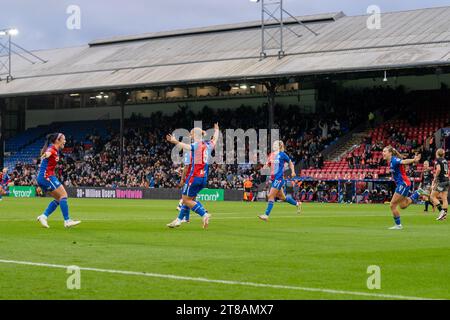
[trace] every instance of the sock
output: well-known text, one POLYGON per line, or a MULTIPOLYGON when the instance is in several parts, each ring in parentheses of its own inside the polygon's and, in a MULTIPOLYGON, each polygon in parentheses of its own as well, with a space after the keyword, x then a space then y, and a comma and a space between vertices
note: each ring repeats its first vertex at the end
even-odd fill
POLYGON ((427 201, 425 203, 425 211, 428 211, 428 208, 430 203, 431 202, 427 201))
POLYGON ((292 205, 296 206, 297 205, 297 201, 290 195, 289 194, 286 198, 286 202, 287 202, 292 205))
POLYGON ((272 201, 268 201, 268 203, 267 208, 265 213, 268 217, 269 216, 271 212, 274 205, 274 202, 272 201))
POLYGON ((58 208, 59 204, 56 200, 53 200, 48 206, 44 213, 42 214, 45 215, 47 218, 58 208))
POLYGON ((201 203, 197 202, 196 201, 196 205, 192 208, 192 212, 193 211, 202 217, 206 214, 207 214, 207 213, 205 209, 202 205, 201 203))
POLYGON ((60 207, 65 221, 70 220, 69 215, 69 209, 68 205, 67 198, 62 198, 60 201, 60 207))
POLYGON ((401 220, 399 215, 398 217, 394 217, 395 224, 397 225, 401 225, 401 220))
POLYGON ((416 202, 419 198, 420 195, 419 194, 416 190, 410 197, 410 199, 414 202, 416 202))
POLYGON ((181 199, 178 205, 178 209, 179 207, 180 211, 183 205, 183 203, 181 199))
POLYGON ((436 206, 440 213, 441 210, 442 212, 442 206, 440 203, 436 206))
MULTIPOLYGON (((200 201, 196 200, 195 201, 203 207, 204 207, 202 203, 200 201)), ((208 209, 207 211, 205 207, 205 210, 208 214, 208 209)))
POLYGON ((188 221, 190 220, 190 210, 188 206, 187 209, 187 210, 184 216, 187 222, 188 221))
MULTIPOLYGON (((188 210, 186 214, 185 215, 186 220, 190 220, 190 210, 188 206, 188 210)), ((200 206, 204 208, 205 212, 208 213, 208 212, 204 207, 202 203, 200 201, 196 200, 196 203, 200 205, 200 206)))
POLYGON ((181 220, 186 217, 186 220, 189 220, 189 216, 190 210, 188 206, 184 205, 182 205, 181 208, 178 218, 180 220, 181 220))

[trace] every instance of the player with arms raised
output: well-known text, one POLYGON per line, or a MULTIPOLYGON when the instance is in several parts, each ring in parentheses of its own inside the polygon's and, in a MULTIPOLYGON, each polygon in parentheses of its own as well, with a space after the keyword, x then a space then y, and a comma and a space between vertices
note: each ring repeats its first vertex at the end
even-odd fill
POLYGON ((289 157, 285 152, 285 147, 283 141, 278 140, 273 143, 273 151, 269 156, 268 161, 262 170, 270 168, 271 172, 271 180, 272 182, 268 197, 268 203, 267 208, 265 214, 257 216, 258 218, 264 221, 268 221, 271 212, 274 204, 275 198, 279 199, 297 207, 297 213, 301 213, 301 207, 302 203, 297 201, 289 195, 286 197, 282 189, 286 182, 284 179, 284 164, 288 162, 292 177, 296 176, 294 164, 289 157))
POLYGON ((55 175, 55 170, 57 163, 59 160, 59 152, 64 148, 66 141, 64 134, 60 133, 48 134, 44 147, 41 149, 41 162, 37 178, 37 182, 43 192, 49 192, 55 200, 51 202, 43 214, 38 217, 37 219, 44 228, 49 228, 47 220, 48 218, 59 206, 62 212, 64 219, 64 227, 69 228, 75 226, 81 223, 81 221, 74 221, 69 218, 68 196, 64 187, 60 182, 55 175))
POLYGON ((200 191, 207 186, 207 182, 209 166, 208 162, 212 151, 215 147, 219 136, 219 127, 217 123, 214 126, 214 133, 213 138, 209 141, 203 141, 203 137, 206 133, 200 128, 196 128, 192 129, 190 135, 194 143, 190 144, 182 143, 170 134, 166 136, 167 141, 176 145, 178 145, 184 150, 190 152, 190 170, 189 172, 182 190, 182 199, 183 205, 180 211, 180 216, 170 224, 168 226, 173 228, 181 225, 181 221, 180 217, 187 215, 190 209, 202 217, 203 228, 208 228, 210 215, 199 201, 194 200, 200 191))
POLYGON ((390 166, 390 170, 393 176, 396 186, 395 192, 390 202, 390 206, 395 223, 395 225, 388 229, 395 230, 399 230, 403 229, 401 222, 400 213, 398 209, 399 205, 401 209, 405 209, 414 202, 418 200, 419 196, 426 195, 426 192, 420 188, 410 196, 409 196, 411 189, 411 182, 406 174, 405 165, 409 165, 419 162, 421 157, 418 153, 414 159, 403 159, 403 157, 396 149, 391 146, 383 148, 383 157, 390 166))

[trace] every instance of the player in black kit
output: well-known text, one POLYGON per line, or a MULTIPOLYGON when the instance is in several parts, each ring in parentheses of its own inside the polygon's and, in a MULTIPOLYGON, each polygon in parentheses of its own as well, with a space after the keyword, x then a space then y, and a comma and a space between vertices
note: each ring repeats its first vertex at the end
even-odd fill
POLYGON ((425 203, 425 207, 424 212, 428 212, 428 208, 430 204, 431 205, 433 209, 434 212, 435 208, 430 200, 431 187, 433 182, 433 175, 432 170, 429 164, 429 161, 425 161, 423 165, 423 171, 421 177, 421 183, 419 188, 421 188, 427 192, 429 194, 424 196, 425 203))
POLYGON ((445 154, 445 150, 439 148, 436 152, 436 156, 435 175, 432 186, 432 192, 430 197, 432 202, 439 210, 439 216, 437 220, 441 221, 446 219, 447 215, 448 205, 448 192, 450 185, 449 172, 448 161, 444 158, 445 154), (439 197, 442 202, 442 206, 439 201, 439 197))

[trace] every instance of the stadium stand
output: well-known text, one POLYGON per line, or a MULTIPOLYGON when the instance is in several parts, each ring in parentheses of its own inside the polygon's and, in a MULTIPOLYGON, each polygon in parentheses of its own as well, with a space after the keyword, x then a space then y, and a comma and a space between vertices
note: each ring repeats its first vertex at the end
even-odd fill
MULTIPOLYGON (((436 147, 433 142, 435 132, 449 124, 450 124, 450 113, 447 107, 438 107, 432 108, 433 112, 429 109, 419 108, 411 108, 409 112, 409 118, 395 119, 385 122, 375 128, 367 130, 367 136, 343 156, 335 161, 325 161, 322 169, 310 169, 302 171, 302 176, 318 179, 361 179, 372 178, 377 179, 381 177, 389 175, 389 168, 382 158, 382 150, 384 146, 391 145, 410 158, 417 152, 421 153, 424 160, 433 160, 436 147)), ((414 171, 413 178, 418 178, 422 170, 422 164, 418 164, 414 171)))
MULTIPOLYGON (((174 115, 153 114, 149 119, 135 115, 125 123, 125 165, 124 172, 120 174, 118 121, 92 121, 57 123, 34 130, 28 130, 24 135, 34 142, 24 147, 8 159, 8 163, 19 163, 13 173, 13 182, 18 185, 30 183, 38 165, 37 156, 43 143, 42 134, 57 130, 66 134, 67 142, 64 152, 66 160, 61 164, 59 171, 66 186, 137 187, 151 188, 170 187, 177 187, 180 175, 179 166, 173 165, 170 156, 171 146, 164 142, 164 135, 176 128, 190 128, 195 119, 202 119, 206 127, 213 124, 216 119, 221 119, 221 125, 225 128, 229 127, 246 129, 253 125, 263 128, 267 119, 264 106, 255 109, 248 106, 242 106, 234 110, 214 110, 208 107, 197 113, 193 113, 186 108, 180 108, 174 115)), ((382 159, 381 152, 384 146, 390 144, 396 147, 402 152, 409 155, 419 151, 424 155, 424 159, 432 159, 435 146, 425 143, 438 129, 444 127, 448 122, 449 110, 444 107, 435 107, 432 114, 418 107, 409 106, 400 113, 411 116, 389 119, 391 113, 383 113, 384 121, 372 129, 364 120, 370 108, 357 114, 349 113, 338 115, 334 113, 305 115, 299 114, 293 105, 285 107, 279 105, 277 111, 276 123, 301 176, 318 180, 377 179, 389 176, 389 169, 382 159), (340 138, 362 123, 364 124, 365 135, 359 143, 336 160, 325 160, 323 153, 340 138)), ((266 181, 259 173, 260 166, 246 164, 232 165, 221 165, 213 164, 211 171, 209 187, 231 189, 241 188, 245 179, 250 177, 256 186, 266 181)), ((423 165, 419 165, 410 169, 410 176, 418 179, 423 165)), ((327 202, 334 198, 328 193, 332 187, 328 186, 325 192, 327 202)), ((391 90, 381 91, 377 90, 377 94, 392 94, 391 90)), ((313 194, 316 200, 317 187, 311 187, 316 184, 309 186, 315 190, 313 194)), ((298 197, 307 196, 308 191, 298 197)), ((349 100, 355 101, 356 94, 349 100)), ((368 108, 375 106, 368 104, 368 108)))
MULTIPOLYGON (((145 108, 147 118, 133 117, 125 120, 125 168, 120 171, 118 121, 58 122, 25 131, 7 142, 7 166, 14 168, 12 176, 15 184, 33 184, 45 133, 54 131, 65 132, 68 141, 58 173, 66 186, 176 187, 179 179, 179 170, 169 159, 169 146, 163 142, 165 134, 176 128, 191 128, 193 120, 202 119, 206 127, 218 120, 223 128, 268 128, 269 111, 274 108, 274 101, 300 104, 275 107, 273 123, 281 130, 281 136, 302 177, 316 179, 378 179, 388 176, 388 171, 380 153, 383 146, 391 143, 407 154, 419 150, 432 159, 431 134, 445 124, 445 115, 428 114, 435 107, 448 108, 448 104, 437 105, 430 96, 432 91, 448 91, 449 71, 448 67, 449 35, 446 22, 450 16, 450 7, 387 13, 383 15, 384 22, 391 27, 375 31, 367 29, 367 16, 346 16, 342 11, 297 18, 320 35, 316 37, 299 25, 291 25, 302 37, 286 37, 286 57, 271 54, 262 60, 260 53, 261 22, 253 22, 97 40, 80 47, 35 51, 48 62, 30 68, 27 62, 14 58, 15 80, 10 82, 0 81, 0 105, 22 120, 6 131, 11 135, 28 126, 28 120, 41 111, 57 122, 61 114, 75 114, 75 120, 86 119, 89 112, 128 106, 145 108), (152 107, 161 108, 181 102, 199 107, 209 100, 216 108, 205 108, 197 113, 181 108, 173 114, 149 114, 152 107), (415 99, 406 96, 418 88, 427 88, 418 110, 393 117, 398 109, 405 111, 415 99), (247 101, 254 106, 231 109, 247 101), (312 102, 304 103, 305 91, 312 102), (129 95, 128 100, 119 99, 125 93, 129 95), (257 108, 263 101, 269 102, 257 108)), ((243 179, 252 177, 257 185, 265 180, 258 175, 258 168, 247 164, 213 166, 210 187, 225 188, 241 188, 243 179)), ((318 198, 335 201, 332 190, 339 187, 329 184, 324 187, 311 182, 304 184, 306 201, 318 198)), ((359 187, 365 199, 383 197, 370 195, 359 187)), ((420 165, 409 170, 414 177, 420 172, 420 165)), ((114 109, 111 118, 118 119, 114 109)), ((35 126, 42 120, 38 115, 35 126)), ((343 185, 346 191, 353 187, 343 185)))
MULTIPOLYGON (((212 110, 206 107, 200 113, 195 114, 183 109, 171 116, 156 114, 149 118, 133 118, 126 121, 125 144, 125 166, 124 173, 119 173, 119 137, 117 121, 100 121, 56 123, 48 126, 42 131, 46 133, 55 130, 65 133, 68 141, 64 152, 66 159, 59 171, 66 186, 110 186, 147 187, 176 187, 179 179, 179 168, 173 165, 170 156, 171 146, 164 141, 164 135, 177 127, 189 128, 195 119, 202 118, 204 123, 211 124, 217 119, 221 119, 223 127, 247 128, 256 123, 263 127, 266 118, 262 107, 255 109, 243 106, 235 110, 212 110)), ((344 117, 336 117, 333 113, 319 119, 316 115, 303 116, 301 122, 291 115, 296 106, 279 107, 277 122, 294 161, 307 167, 319 167, 323 161, 322 152, 340 136, 346 132, 360 120, 356 118, 352 122, 344 117)), ((247 164, 233 165, 214 165, 211 171, 210 186, 220 188, 241 188, 245 178, 251 176, 257 183, 261 183, 258 167, 247 164)), ((33 180, 29 176, 35 174, 38 164, 38 156, 44 140, 43 138, 23 148, 8 159, 8 163, 18 163, 13 173, 14 184, 20 185, 33 180)), ((36 141, 38 135, 31 137, 36 141)))

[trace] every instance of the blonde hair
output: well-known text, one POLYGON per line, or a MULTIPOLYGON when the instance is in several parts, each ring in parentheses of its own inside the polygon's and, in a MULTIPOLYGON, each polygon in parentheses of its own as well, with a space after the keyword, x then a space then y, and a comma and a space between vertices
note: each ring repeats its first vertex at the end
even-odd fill
POLYGON ((392 146, 388 146, 384 148, 393 155, 397 157, 402 159, 403 157, 403 155, 397 150, 393 147, 392 146))
POLYGON ((440 158, 443 158, 445 155, 445 150, 441 148, 436 151, 436 155, 440 158))
POLYGON ((191 136, 192 134, 193 138, 197 138, 201 139, 202 137, 206 136, 206 131, 205 131, 198 127, 196 127, 191 130, 191 136))
POLYGON ((273 146, 275 146, 277 147, 273 149, 279 148, 275 151, 285 151, 285 147, 284 142, 280 140, 276 140, 275 142, 274 140, 273 146))

